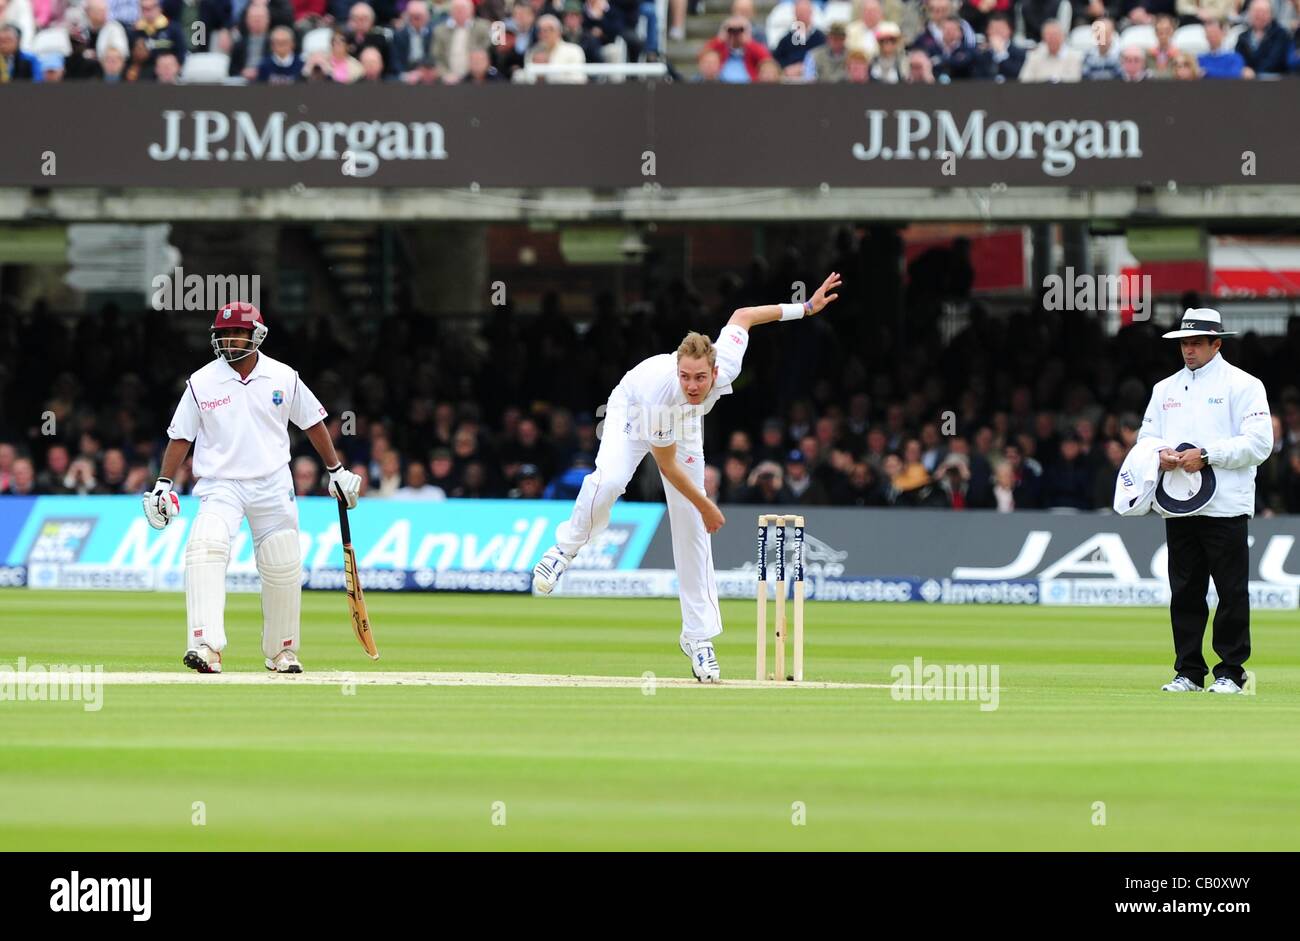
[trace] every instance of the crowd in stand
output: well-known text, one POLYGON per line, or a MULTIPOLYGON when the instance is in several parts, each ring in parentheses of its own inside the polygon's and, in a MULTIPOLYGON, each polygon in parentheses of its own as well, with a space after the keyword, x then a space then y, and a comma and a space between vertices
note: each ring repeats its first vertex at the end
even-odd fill
MULTIPOLYGON (((847 240, 831 258, 846 280, 833 316, 754 330, 742 375, 705 422, 708 490, 722 501, 759 504, 1089 510, 1110 507, 1117 469, 1133 443, 1154 382, 1180 369, 1177 345, 1159 338, 1163 325, 1137 324, 1108 337, 1095 316, 1029 310, 995 317, 973 302, 968 324, 946 344, 940 340, 944 305, 969 302, 970 270, 961 250, 932 250, 913 261, 908 279, 891 282, 888 266, 874 266, 847 240), (896 300, 899 317, 884 314, 896 300)), ((324 315, 297 322, 266 312, 272 329, 266 352, 300 369, 328 410, 334 440, 373 498, 420 499, 499 497, 573 498, 599 447, 601 405, 626 370, 648 355, 673 349, 690 328, 716 334, 734 307, 771 301, 807 267, 793 257, 726 280, 709 303, 680 281, 667 285, 645 306, 620 313, 609 296, 598 297, 593 318, 576 324, 550 295, 540 314, 525 319, 503 306, 466 329, 450 329, 433 317, 410 315, 372 322, 367 329, 324 315)), ((105 310, 73 319, 0 311, 0 348, 18 352, 0 360, 0 490, 10 494, 135 494, 147 489, 157 472, 167 424, 188 375, 206 360, 207 317, 105 310)), ((1227 340, 1224 356, 1265 381, 1274 413, 1275 453, 1258 471, 1259 511, 1300 514, 1300 318, 1293 318, 1286 336, 1227 340)), ((322 494, 322 467, 299 435, 292 469, 299 494, 322 494)), ((661 500, 661 482, 646 461, 627 498, 661 500)), ((176 481, 182 493, 193 485, 188 461, 176 481)))
MULTIPOLYGON (((554 71, 540 79, 525 64, 564 66, 661 60, 660 34, 655 0, 36 0, 0 0, 0 82, 86 80, 117 82, 235 81, 255 84, 393 82, 415 85, 510 82, 583 83, 589 79, 582 71, 554 71), (202 68, 182 69, 193 52, 208 56, 202 68)), ((1300 0, 1069 0, 1067 16, 1061 0, 785 0, 760 23, 752 0, 734 0, 716 35, 698 50, 698 82, 830 82, 943 83, 972 80, 1038 82, 1275 77, 1300 71, 1300 0)), ((681 40, 688 0, 672 0, 670 38, 681 40)))
POLYGON ((1061 0, 854 0, 851 16, 842 11, 849 5, 788 0, 761 26, 753 20, 751 0, 738 0, 717 34, 699 51, 699 82, 869 82, 935 84, 974 80, 1047 83, 1104 80, 1120 81, 1272 78, 1300 71, 1300 0, 1070 0, 1067 17, 1061 0), (764 30, 778 23, 781 35, 767 34, 764 30))
MULTIPOLYGON (((396 82, 418 85, 532 80, 522 71, 525 63, 561 65, 658 59, 659 47, 654 0, 346 0, 0 0, 0 82, 84 80, 177 83, 188 55, 215 53, 230 80, 269 84, 308 82, 396 82)), ((584 82, 583 74, 566 72, 549 77, 550 82, 584 82)), ((193 78, 212 82, 210 62, 193 78)))

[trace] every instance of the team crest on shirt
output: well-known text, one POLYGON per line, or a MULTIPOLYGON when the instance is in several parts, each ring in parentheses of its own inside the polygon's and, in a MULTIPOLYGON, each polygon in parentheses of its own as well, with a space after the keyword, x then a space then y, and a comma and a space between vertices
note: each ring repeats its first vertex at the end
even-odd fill
POLYGON ((284 400, 284 395, 282 390, 274 390, 272 393, 272 401, 274 406, 280 406, 284 400))

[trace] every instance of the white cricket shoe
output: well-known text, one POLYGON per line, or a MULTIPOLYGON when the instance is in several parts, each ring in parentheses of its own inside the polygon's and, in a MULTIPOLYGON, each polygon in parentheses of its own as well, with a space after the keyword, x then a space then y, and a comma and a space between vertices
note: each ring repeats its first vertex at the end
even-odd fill
POLYGON ((553 590, 560 577, 564 572, 574 557, 563 552, 558 545, 548 550, 534 568, 532 585, 535 593, 541 595, 549 595, 553 590))
POLYGON ((691 662, 692 672, 696 679, 701 682, 720 682, 720 667, 712 642, 706 640, 693 642, 683 636, 679 640, 679 645, 681 649, 691 662))
POLYGON ((1168 692, 1203 692, 1203 689, 1185 676, 1179 675, 1172 681, 1162 686, 1160 690, 1168 692))
POLYGON ((221 654, 206 645, 199 645, 198 647, 187 650, 183 658, 183 665, 202 674, 220 674, 222 671, 221 654))
POLYGON ((299 674, 303 672, 302 665, 292 650, 283 649, 273 658, 265 660, 266 669, 274 672, 288 674, 299 674))
POLYGON ((1242 687, 1228 677, 1219 677, 1215 681, 1209 688, 1208 692, 1222 694, 1238 694, 1242 692, 1242 687))

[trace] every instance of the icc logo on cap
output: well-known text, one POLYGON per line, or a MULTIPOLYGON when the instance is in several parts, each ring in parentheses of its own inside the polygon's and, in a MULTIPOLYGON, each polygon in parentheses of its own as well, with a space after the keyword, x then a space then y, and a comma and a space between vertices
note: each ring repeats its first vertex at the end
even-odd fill
POLYGON ((231 316, 231 309, 225 309, 223 313, 223 319, 229 319, 231 316))

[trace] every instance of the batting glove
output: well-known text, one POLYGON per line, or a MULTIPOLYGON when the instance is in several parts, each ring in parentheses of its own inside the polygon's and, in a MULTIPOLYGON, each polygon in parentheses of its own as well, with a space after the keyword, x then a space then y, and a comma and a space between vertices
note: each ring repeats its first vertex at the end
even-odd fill
POLYGON ((159 477, 152 491, 142 495, 142 505, 147 519, 152 528, 159 530, 165 528, 172 518, 180 515, 181 511, 178 496, 172 490, 172 481, 164 477, 159 477))
POLYGON ((329 475, 329 493, 337 499, 345 500, 348 510, 356 507, 360 493, 361 478, 356 474, 344 468, 341 463, 332 468, 327 468, 329 475))

